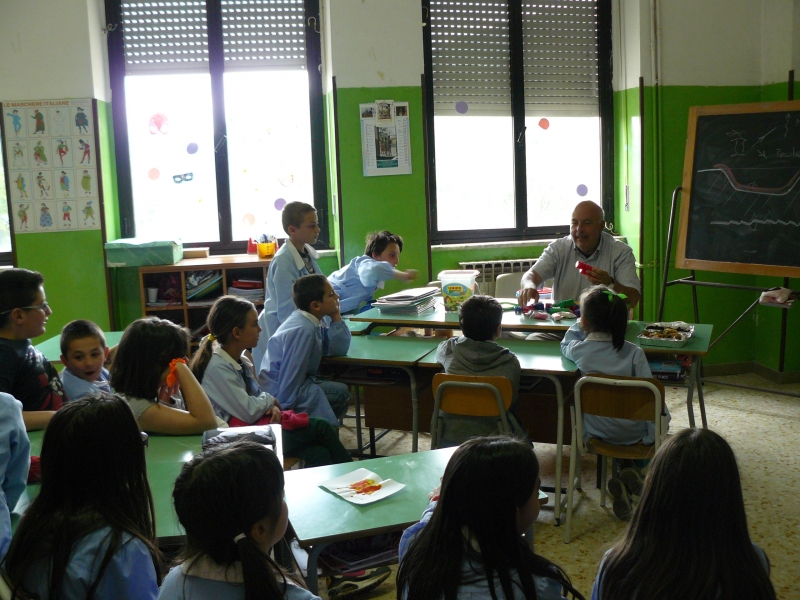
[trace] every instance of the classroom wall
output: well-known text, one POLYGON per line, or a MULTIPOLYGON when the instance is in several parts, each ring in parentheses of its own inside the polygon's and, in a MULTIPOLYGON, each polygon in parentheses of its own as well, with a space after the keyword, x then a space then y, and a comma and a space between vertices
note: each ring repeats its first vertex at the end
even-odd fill
MULTIPOLYGON (((116 192, 110 110, 107 59, 104 25, 104 6, 102 0, 39 0, 34 3, 21 0, 3 0, 0 4, 0 101, 76 98, 98 98, 98 126, 103 190, 108 209, 109 232, 117 231, 116 192)), ((15 266, 39 271, 44 275, 47 297, 53 309, 46 332, 40 341, 59 334, 64 324, 76 318, 91 318, 103 329, 111 328, 104 264, 102 232, 98 231, 26 234, 15 236, 15 266)))
MULTIPOLYGON (((658 12, 653 19, 649 0, 621 0, 615 7, 615 61, 616 203, 620 233, 633 238, 640 224, 625 215, 624 182, 633 176, 631 169, 643 160, 645 176, 641 189, 645 197, 643 218, 645 229, 643 257, 636 256, 644 265, 645 318, 656 317, 672 192, 681 183, 689 106, 740 103, 787 99, 788 69, 800 67, 797 49, 800 42, 800 1, 788 0, 753 2, 749 0, 707 0, 700 3, 684 0, 656 4, 658 12), (634 120, 638 111, 638 77, 633 72, 637 64, 644 81, 645 106, 641 126, 644 155, 632 141, 634 120)), ((780 310, 760 307, 740 323, 711 353, 705 364, 754 362, 774 371, 778 369, 780 310)), ((756 298, 751 292, 698 288, 699 320, 714 323, 717 336, 756 298)), ((666 295, 665 318, 692 320, 691 289, 687 286, 669 288, 666 295)), ((783 284, 780 279, 699 271, 698 280, 764 286, 783 284)), ((792 335, 788 336, 785 368, 787 372, 800 370, 800 347, 792 335)), ((796 330, 800 320, 789 311, 788 331, 796 330)), ((688 271, 669 268, 669 279, 688 276, 688 271)), ((798 288, 798 281, 790 280, 791 287, 798 288)), ((673 243, 672 264, 677 238, 673 243)))

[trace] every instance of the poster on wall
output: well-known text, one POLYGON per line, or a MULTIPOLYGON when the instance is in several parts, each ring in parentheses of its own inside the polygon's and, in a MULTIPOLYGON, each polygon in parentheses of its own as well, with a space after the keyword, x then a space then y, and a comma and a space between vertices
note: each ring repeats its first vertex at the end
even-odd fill
POLYGON ((100 229, 99 208, 100 199, 96 165, 93 104, 91 99, 65 99, 59 100, 20 101, 2 103, 4 161, 10 191, 9 202, 14 223, 14 232, 18 234, 100 229))
POLYGON ((396 102, 392 100, 377 100, 373 103, 359 104, 361 131, 363 171, 364 176, 374 176, 412 174, 410 153, 409 110, 407 102, 396 102))

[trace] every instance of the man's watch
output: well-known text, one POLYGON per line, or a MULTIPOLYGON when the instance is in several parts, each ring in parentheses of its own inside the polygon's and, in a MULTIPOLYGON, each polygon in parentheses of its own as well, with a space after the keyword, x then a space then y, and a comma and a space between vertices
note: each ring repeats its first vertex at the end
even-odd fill
POLYGON ((616 283, 614 278, 610 276, 611 281, 608 287, 613 287, 615 284, 616 283))

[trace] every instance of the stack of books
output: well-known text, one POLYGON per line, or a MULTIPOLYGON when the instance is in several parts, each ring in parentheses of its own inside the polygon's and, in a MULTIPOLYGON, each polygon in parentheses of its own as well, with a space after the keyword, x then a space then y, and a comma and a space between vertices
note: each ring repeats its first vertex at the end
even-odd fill
POLYGON ((188 303, 191 299, 197 301, 207 296, 222 287, 222 275, 220 271, 197 271, 186 274, 186 298, 188 303))
POLYGON ((383 313, 416 315, 434 308, 437 296, 441 293, 438 287, 426 287, 406 290, 385 296, 375 301, 372 306, 378 309, 383 313))
POLYGON ((255 304, 259 304, 263 303, 265 299, 264 286, 263 281, 258 280, 240 279, 236 279, 231 284, 228 289, 229 294, 244 298, 255 304))

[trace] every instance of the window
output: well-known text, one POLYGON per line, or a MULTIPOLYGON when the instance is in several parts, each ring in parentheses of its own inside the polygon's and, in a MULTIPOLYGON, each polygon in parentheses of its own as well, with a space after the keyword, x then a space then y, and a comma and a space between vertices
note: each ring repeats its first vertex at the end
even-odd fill
POLYGON ((433 241, 502 240, 552 236, 567 230, 572 205, 589 198, 611 210, 613 177, 610 0, 560 0, 554 3, 520 0, 471 1, 423 0, 425 59, 431 232, 433 241))
POLYGON ((198 0, 164 1, 107 0, 120 26, 109 37, 109 45, 120 204, 123 235, 153 238, 181 237, 185 245, 210 245, 213 251, 241 251, 247 238, 268 232, 282 238, 281 210, 288 201, 302 201, 316 206, 320 217, 321 245, 328 244, 326 184, 318 25, 318 0, 198 0))

